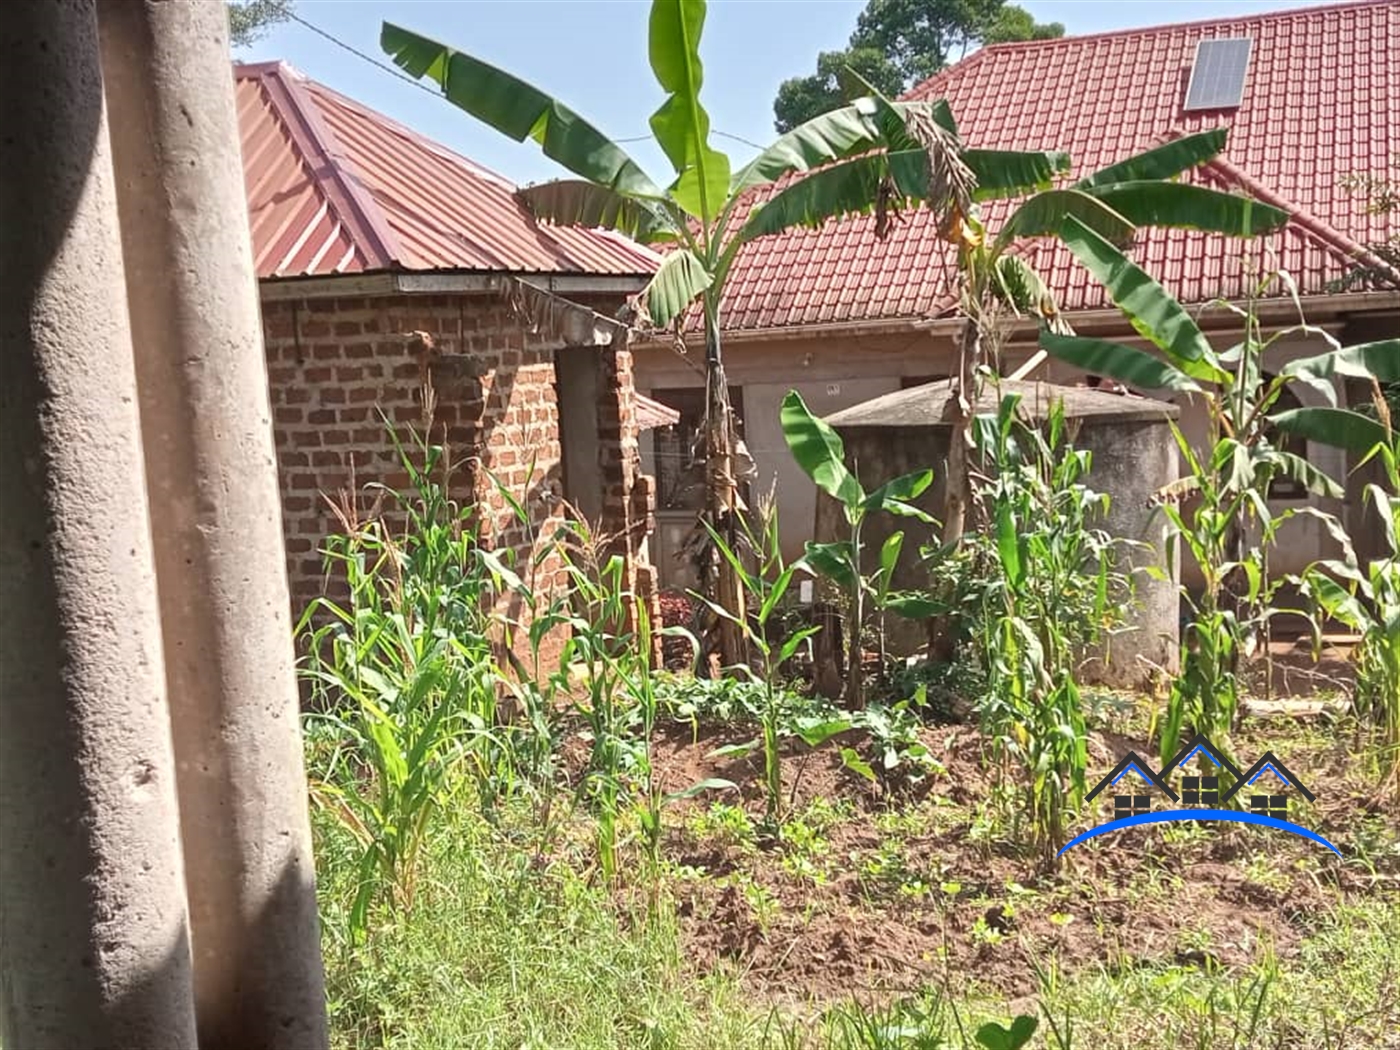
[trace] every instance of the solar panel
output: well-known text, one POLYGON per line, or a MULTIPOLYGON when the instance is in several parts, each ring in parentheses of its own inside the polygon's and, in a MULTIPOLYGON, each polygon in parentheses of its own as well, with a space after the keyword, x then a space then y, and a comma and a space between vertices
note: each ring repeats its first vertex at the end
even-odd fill
POLYGON ((1185 111, 1236 108, 1241 102, 1252 42, 1248 37, 1199 41, 1184 107, 1185 111))

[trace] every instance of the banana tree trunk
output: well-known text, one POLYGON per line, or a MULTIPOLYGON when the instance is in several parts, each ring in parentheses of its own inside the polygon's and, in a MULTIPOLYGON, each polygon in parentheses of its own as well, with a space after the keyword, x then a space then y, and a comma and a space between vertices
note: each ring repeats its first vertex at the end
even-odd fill
MULTIPOLYGON (((958 545, 965 531, 967 508, 970 498, 970 474, 968 452, 968 438, 973 406, 976 400, 975 375, 981 352, 981 331, 974 318, 965 319, 960 342, 957 384, 948 403, 946 418, 950 426, 941 540, 947 549, 958 545)), ((930 624, 929 647, 931 660, 949 662, 955 655, 955 626, 950 615, 936 617, 930 624)))
MULTIPOLYGON (((735 467, 735 428, 722 356, 718 303, 706 302, 706 514, 712 526, 732 551, 740 552, 739 515, 741 511, 735 467)), ((742 622, 746 618, 745 595, 738 574, 726 558, 718 557, 713 600, 742 622)), ((741 624, 721 617, 718 624, 720 658, 723 666, 734 666, 745 662, 747 654, 741 624)))

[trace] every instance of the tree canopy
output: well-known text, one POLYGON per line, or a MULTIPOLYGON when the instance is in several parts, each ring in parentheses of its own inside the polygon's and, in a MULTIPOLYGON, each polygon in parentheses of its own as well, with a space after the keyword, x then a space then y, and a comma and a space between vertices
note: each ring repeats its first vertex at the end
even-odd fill
POLYGON ((1060 37, 1065 31, 1060 23, 1037 24, 1029 12, 1004 0, 868 0, 846 49, 818 54, 816 74, 788 79, 780 87, 774 106, 776 128, 781 133, 846 102, 837 76, 847 64, 884 95, 897 95, 960 58, 973 45, 1060 37))
POLYGON ((230 29, 230 42, 233 47, 244 47, 250 45, 262 37, 270 26, 286 20, 292 12, 292 0, 230 0, 227 5, 230 29))

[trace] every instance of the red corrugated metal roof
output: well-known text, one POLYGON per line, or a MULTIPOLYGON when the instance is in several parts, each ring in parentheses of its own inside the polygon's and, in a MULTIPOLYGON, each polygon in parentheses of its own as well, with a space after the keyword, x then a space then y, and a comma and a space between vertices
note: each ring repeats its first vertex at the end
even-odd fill
POLYGON ((234 66, 245 176, 258 277, 318 276, 366 271, 455 271, 642 276, 651 273, 659 258, 651 251, 611 232, 540 226, 513 197, 515 187, 506 180, 405 127, 309 79, 281 62, 234 66))
POLYGON ((680 419, 680 411, 639 393, 634 392, 635 412, 638 430, 642 431, 675 425, 680 419))
MULTIPOLYGON (((1269 237, 1245 241, 1182 231, 1141 231, 1133 256, 1184 301, 1199 302, 1247 291, 1256 275, 1286 268, 1305 294, 1324 294, 1328 282, 1343 274, 1358 247, 1394 234, 1395 218, 1367 213, 1363 201, 1342 186, 1349 174, 1384 175, 1400 157, 1400 1, 1382 0, 1057 40, 990 46, 915 88, 909 98, 947 98, 966 144, 983 148, 1068 150, 1078 177, 1177 135, 1225 125, 1231 130, 1223 159, 1190 176, 1193 181, 1243 192, 1286 208, 1295 216, 1286 228, 1269 237), (1198 41, 1236 35, 1254 39, 1241 106, 1231 112, 1186 112, 1182 108, 1198 41)), ((730 276, 721 317, 728 330, 932 316, 948 309, 947 256, 929 211, 910 213, 887 241, 877 243, 869 217, 759 240, 746 248, 730 276)), ((1066 310, 1109 306, 1108 300, 1062 247, 1039 241, 1022 247, 1046 273, 1066 310)), ((1009 206, 1000 203, 983 209, 988 228, 997 229, 1009 206)))

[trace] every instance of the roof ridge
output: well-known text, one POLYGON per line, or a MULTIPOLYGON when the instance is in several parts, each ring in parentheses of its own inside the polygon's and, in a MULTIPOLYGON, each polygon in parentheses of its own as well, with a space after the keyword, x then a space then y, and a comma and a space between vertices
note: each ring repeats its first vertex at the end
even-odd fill
POLYGON ((381 111, 373 109, 353 98, 313 78, 303 77, 307 83, 316 89, 335 96, 338 102, 372 120, 430 150, 456 162, 460 162, 477 174, 513 191, 519 188, 510 178, 474 160, 381 111))
MULTIPOLYGON (((446 161, 463 166, 470 174, 497 185, 508 192, 514 201, 515 195, 522 187, 507 176, 474 160, 457 150, 390 116, 372 108, 319 81, 298 73, 312 89, 334 96, 338 103, 394 133, 399 135, 446 161)), ((662 256, 648 246, 631 240, 616 232, 605 228, 594 228, 587 231, 595 235, 603 236, 631 250, 653 254, 658 261, 662 256)), ((530 219, 541 234, 557 246, 561 252, 568 254, 568 247, 550 232, 550 224, 541 222, 531 214, 530 219)))
POLYGON ((1085 801, 1091 801, 1106 787, 1116 783, 1116 779, 1125 774, 1130 766, 1138 771, 1141 776, 1164 793, 1174 801, 1179 801, 1179 796, 1164 779, 1162 775, 1152 770, 1151 765, 1139 756, 1135 750, 1129 750, 1111 770, 1103 776, 1093 789, 1085 797, 1085 801))
MULTIPOLYGON (((1223 156, 1219 155, 1199 166, 1200 170, 1215 170, 1248 191, 1252 198, 1287 212, 1290 218, 1285 225, 1293 225, 1349 258, 1357 260, 1386 271, 1392 271, 1393 267, 1377 256, 1367 247, 1269 187, 1223 156)), ((1174 128, 1169 137, 1179 137, 1182 133, 1174 128)))
POLYGON ((357 169, 321 116, 317 103, 307 92, 305 84, 313 82, 294 67, 284 62, 259 63, 252 75, 261 80, 279 118, 291 134, 295 145, 327 205, 350 231, 354 244, 365 257, 366 269, 386 269, 400 264, 402 255, 396 237, 377 201, 364 186, 357 169))
POLYGON ((1166 763, 1159 772, 1159 776, 1164 778, 1173 770, 1177 768, 1199 749, 1205 748, 1216 762, 1217 768, 1227 769, 1234 778, 1239 779, 1239 771, 1232 761, 1221 752, 1209 739, 1204 732, 1197 731, 1180 749, 1172 760, 1166 763))
POLYGON ((1370 7, 1379 8, 1398 6, 1397 0, 1351 0, 1351 2, 1318 3, 1306 6, 1219 18, 1205 18, 1188 21, 1125 28, 1039 40, 1003 42, 984 45, 967 57, 947 66, 911 87, 900 98, 909 98, 932 89, 935 82, 956 71, 960 74, 985 55, 1037 49, 1052 49, 1059 46, 1173 31, 1210 27, 1226 27, 1243 23, 1280 20, 1302 16, 1312 16, 1324 11, 1329 13, 1349 11, 1370 7))

